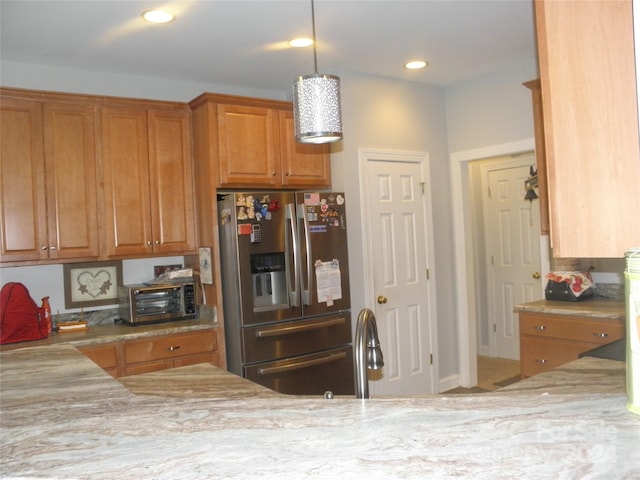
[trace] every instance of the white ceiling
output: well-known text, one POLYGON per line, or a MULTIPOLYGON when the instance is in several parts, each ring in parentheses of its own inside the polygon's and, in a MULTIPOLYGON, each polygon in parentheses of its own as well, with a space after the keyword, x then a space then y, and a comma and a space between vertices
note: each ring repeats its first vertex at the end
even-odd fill
MULTIPOLYGON (((3 60, 81 69, 277 91, 288 91, 296 75, 313 73, 313 49, 293 49, 286 47, 286 41, 297 36, 311 36, 311 0, 159 1, 65 1, 1 0, 0 53, 3 60), (140 18, 141 11, 163 5, 178 14, 176 21, 165 25, 150 25, 140 18)), ((318 43, 318 69, 320 73, 340 74, 350 72, 414 81, 437 86, 448 86, 525 62, 535 62, 535 41, 532 0, 315 0, 316 32, 318 43), (405 62, 416 57, 429 61, 428 69, 412 72, 402 68, 405 62)))

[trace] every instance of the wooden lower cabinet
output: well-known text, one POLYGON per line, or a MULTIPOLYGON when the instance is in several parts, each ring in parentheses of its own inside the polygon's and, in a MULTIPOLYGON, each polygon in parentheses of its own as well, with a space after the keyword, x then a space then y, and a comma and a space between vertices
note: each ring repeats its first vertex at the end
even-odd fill
POLYGON ((118 344, 114 342, 115 343, 110 343, 78 348, 82 353, 102 368, 113 377, 118 377, 118 344))
POLYGON ((134 340, 125 342, 123 350, 124 362, 124 375, 131 375, 205 362, 218 364, 217 334, 213 331, 177 334, 134 340))
POLYGON ((624 320, 620 319, 600 318, 585 316, 545 314, 537 313, 519 312, 520 338, 520 352, 521 374, 524 378, 553 369, 578 358, 580 353, 614 341, 624 337, 625 331, 624 320))
POLYGON ((146 373, 171 368, 202 363, 210 363, 220 366, 216 329, 210 330, 163 335, 85 347, 78 349, 84 354, 104 369, 110 374, 115 377, 146 373))

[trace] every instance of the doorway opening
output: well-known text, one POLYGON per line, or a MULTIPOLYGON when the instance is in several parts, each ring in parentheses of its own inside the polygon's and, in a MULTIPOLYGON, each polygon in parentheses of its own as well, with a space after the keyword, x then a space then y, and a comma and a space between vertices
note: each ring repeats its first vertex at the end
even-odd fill
MULTIPOLYGON (((477 295, 476 288, 477 280, 475 262, 473 230, 472 203, 470 192, 470 175, 469 168, 470 162, 496 157, 513 155, 533 151, 535 143, 533 138, 527 140, 488 147, 484 148, 453 153, 450 157, 451 180, 455 250, 456 297, 458 334, 458 363, 459 367, 458 384, 464 387, 472 387, 477 385, 477 295)), ((548 269, 548 238, 541 237, 540 245, 541 261, 541 269, 548 269)))
POLYGON ((477 330, 477 346, 479 355, 519 360, 519 333, 518 316, 514 311, 515 305, 536 300, 542 299, 542 283, 540 271, 540 218, 538 201, 526 200, 525 180, 530 176, 531 167, 535 168, 535 157, 533 152, 469 162, 472 218, 472 235, 474 239, 474 253, 477 330))

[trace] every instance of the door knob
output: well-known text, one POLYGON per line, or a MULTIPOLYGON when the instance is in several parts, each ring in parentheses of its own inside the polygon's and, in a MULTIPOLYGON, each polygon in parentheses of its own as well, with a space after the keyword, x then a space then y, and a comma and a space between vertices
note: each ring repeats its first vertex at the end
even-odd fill
POLYGON ((535 279, 539 279, 541 278, 541 274, 538 272, 534 272, 532 276, 535 279))
POLYGON ((377 303, 380 304, 386 304, 387 302, 387 298, 385 296, 381 295, 380 294, 377 298, 377 303))

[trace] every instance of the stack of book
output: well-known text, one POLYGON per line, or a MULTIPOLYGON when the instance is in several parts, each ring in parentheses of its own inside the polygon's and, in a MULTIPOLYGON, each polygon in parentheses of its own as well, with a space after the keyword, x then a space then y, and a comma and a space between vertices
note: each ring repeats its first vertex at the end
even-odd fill
POLYGON ((89 329, 86 321, 73 321, 71 322, 57 322, 57 329, 59 333, 68 332, 72 332, 85 330, 89 329))

